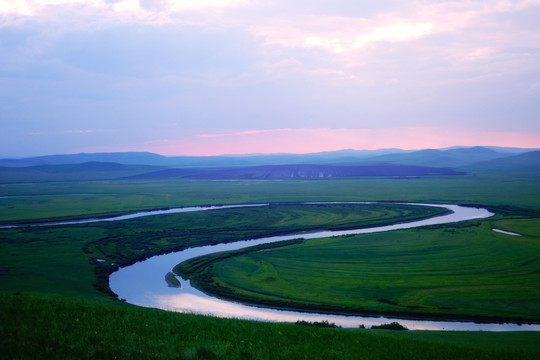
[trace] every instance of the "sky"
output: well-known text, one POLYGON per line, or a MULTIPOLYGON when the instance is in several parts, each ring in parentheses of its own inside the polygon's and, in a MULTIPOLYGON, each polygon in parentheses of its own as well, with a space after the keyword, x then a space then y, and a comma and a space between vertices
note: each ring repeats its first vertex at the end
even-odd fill
POLYGON ((370 149, 391 148, 414 149, 483 145, 540 148, 540 0, 389 0, 369 1, 345 0, 111 0, 0 0, 0 157, 17 157, 87 152, 148 151, 166 155, 206 155, 260 153, 305 153, 346 149, 370 149))

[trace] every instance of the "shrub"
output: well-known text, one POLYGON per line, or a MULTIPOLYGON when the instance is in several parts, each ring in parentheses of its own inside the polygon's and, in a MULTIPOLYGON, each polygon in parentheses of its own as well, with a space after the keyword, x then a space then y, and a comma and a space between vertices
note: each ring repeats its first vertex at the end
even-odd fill
POLYGON ((341 326, 337 325, 334 323, 330 323, 326 320, 319 322, 309 322, 302 320, 296 321, 295 325, 309 326, 321 328, 341 328, 341 326))
POLYGON ((378 329, 395 330, 399 330, 399 331, 403 330, 407 330, 409 329, 402 325, 397 322, 393 322, 388 324, 375 325, 371 326, 371 329, 378 329))

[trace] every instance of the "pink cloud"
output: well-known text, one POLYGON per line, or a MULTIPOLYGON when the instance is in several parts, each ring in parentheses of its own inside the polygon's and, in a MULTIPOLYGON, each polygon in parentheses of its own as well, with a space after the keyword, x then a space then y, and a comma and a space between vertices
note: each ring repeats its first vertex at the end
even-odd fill
POLYGON ((532 133, 507 132, 457 129, 446 129, 435 127, 400 127, 398 128, 364 129, 326 128, 276 129, 265 131, 242 131, 214 137, 202 137, 198 136, 175 140, 149 147, 145 150, 167 155, 192 155, 199 156, 229 154, 268 153, 306 153, 347 149, 366 149, 397 148, 408 149, 441 148, 459 145, 464 146, 490 145, 514 147, 533 148, 540 147, 540 134, 532 133))
POLYGON ((221 133, 201 134, 197 135, 198 137, 203 138, 210 138, 227 137, 244 136, 261 134, 270 133, 276 133, 289 131, 292 129, 288 128, 285 128, 281 129, 275 129, 253 130, 246 130, 238 132, 226 133, 221 133))

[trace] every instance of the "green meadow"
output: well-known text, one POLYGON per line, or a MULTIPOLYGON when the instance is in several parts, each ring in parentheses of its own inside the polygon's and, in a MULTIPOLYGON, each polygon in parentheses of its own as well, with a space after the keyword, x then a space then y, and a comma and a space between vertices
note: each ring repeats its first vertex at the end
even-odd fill
POLYGON ((249 208, 240 208, 145 217, 123 221, 103 222, 65 226, 48 226, 7 229, 0 231, 2 238, 2 252, 0 256, 6 276, 0 285, 1 290, 18 292, 39 290, 46 291, 52 286, 62 288, 62 292, 92 294, 92 286, 104 293, 112 295, 108 287, 108 275, 119 266, 125 266, 154 255, 181 250, 189 247, 235 241, 241 239, 269 236, 292 232, 311 231, 321 229, 340 229, 390 223, 441 214, 445 209, 404 205, 397 206, 380 204, 374 205, 351 204, 339 205, 332 204, 306 205, 288 204, 249 208))
POLYGON ((107 277, 117 267, 160 253, 178 250, 192 245, 236 240, 241 238, 326 228, 343 228, 388 223, 403 217, 431 216, 435 213, 415 213, 410 207, 310 206, 290 204, 299 201, 351 201, 374 200, 474 204, 488 207, 499 215, 483 221, 391 233, 307 241, 262 253, 248 253, 214 263, 216 278, 232 289, 260 287, 260 294, 278 289, 279 296, 288 296, 311 308, 344 306, 350 311, 402 313, 404 309, 422 315, 489 317, 538 320, 540 309, 538 303, 540 183, 532 178, 486 176, 452 178, 404 179, 266 180, 219 180, 54 182, 35 184, 1 184, 0 194, 0 224, 6 224, 112 215, 150 209, 198 205, 271 202, 278 203, 267 208, 235 209, 142 218, 127 221, 50 227, 30 227, 0 230, 0 351, 9 359, 39 358, 264 359, 411 359, 531 359, 540 358, 539 335, 535 332, 500 333, 404 331, 360 329, 333 329, 216 318, 135 307, 117 300, 108 290, 107 277), (359 288, 354 276, 370 277, 365 287, 355 292, 346 283, 333 287, 323 282, 334 278, 333 271, 340 272, 359 288), (313 270, 318 272, 310 281, 311 295, 305 288, 291 289, 291 283, 304 281, 313 270), (344 270, 336 261, 345 252, 352 267, 344 270), (522 238, 492 232, 492 227, 518 232, 522 238), (345 302, 352 295, 365 299, 359 308, 345 302), (324 252, 326 272, 316 265, 316 257, 324 252), (247 271, 260 261, 257 271, 247 271), (302 265, 292 260, 301 255, 302 265), (386 260, 379 262, 372 260, 380 256, 386 260), (271 269, 280 268, 278 276, 271 269))
POLYGON ((457 177, 418 178, 370 178, 314 180, 188 180, 166 181, 109 181, 0 184, 0 196, 34 195, 32 197, 0 198, 0 223, 32 222, 95 216, 111 216, 127 212, 159 208, 217 204, 309 201, 408 201, 471 204, 496 207, 509 207, 540 211, 540 203, 535 196, 539 193, 537 180, 526 176, 506 177, 488 174, 457 177))
POLYGON ((0 343, 3 358, 10 359, 266 359, 437 359, 537 359, 540 354, 537 332, 500 333, 480 332, 444 332, 317 328, 292 324, 266 323, 232 319, 222 319, 197 315, 172 313, 154 309, 139 308, 116 302, 103 303, 86 299, 56 298, 40 295, 21 295, 0 297, 0 320, 2 335, 0 343))
POLYGON ((391 314, 395 316, 412 316, 445 319, 478 319, 515 322, 540 321, 540 274, 539 270, 540 244, 532 229, 538 226, 539 218, 515 221, 485 221, 456 226, 446 225, 442 228, 401 230, 383 234, 372 234, 308 240, 301 243, 268 250, 262 246, 250 252, 243 250, 238 254, 223 254, 200 267, 201 259, 193 259, 178 267, 179 272, 192 278, 199 287, 224 297, 272 306, 301 309, 314 309, 343 313, 391 314), (524 236, 519 237, 493 232, 492 228, 513 228, 524 236), (185 271, 191 262, 200 264, 193 270, 185 271))

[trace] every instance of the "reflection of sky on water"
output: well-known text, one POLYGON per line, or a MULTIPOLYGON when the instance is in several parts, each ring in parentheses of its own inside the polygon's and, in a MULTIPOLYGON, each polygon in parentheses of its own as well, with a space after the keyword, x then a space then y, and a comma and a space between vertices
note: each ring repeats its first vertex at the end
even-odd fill
POLYGON ((268 204, 242 204, 238 205, 227 205, 205 206, 187 207, 157 210, 144 211, 111 217, 101 218, 94 218, 56 222, 33 223, 17 225, 6 225, 0 226, 1 229, 36 226, 53 226, 64 225, 83 224, 99 222, 109 222, 133 219, 143 217, 160 215, 193 212, 213 210, 226 209, 242 207, 252 207, 267 206, 268 204))
POLYGON ((229 318, 239 318, 253 320, 276 322, 295 322, 301 320, 311 322, 318 322, 327 321, 346 328, 355 328, 362 324, 367 327, 388 323, 395 321, 410 329, 419 330, 472 330, 483 331, 540 330, 539 325, 491 324, 481 324, 461 322, 429 321, 422 321, 401 319, 373 316, 375 317, 345 316, 297 312, 293 311, 269 309, 243 305, 214 298, 188 293, 181 293, 174 295, 156 295, 154 300, 157 307, 166 310, 181 312, 194 313, 229 318))
POLYGON ((419 221, 366 229, 334 231, 325 231, 313 233, 280 236, 193 248, 176 253, 157 256, 119 270, 110 276, 110 287, 119 297, 135 305, 160 308, 173 311, 207 314, 223 317, 252 319, 266 321, 279 321, 294 322, 298 320, 312 321, 328 321, 344 327, 358 327, 361 323, 367 327, 397 321, 410 329, 425 330, 480 330, 487 331, 540 330, 540 325, 494 324, 477 324, 469 322, 447 322, 395 319, 380 317, 343 316, 278 310, 240 304, 211 297, 190 286, 189 282, 181 280, 182 288, 169 288, 164 279, 165 275, 177 264, 190 258, 215 252, 240 249, 244 247, 302 237, 306 239, 353 234, 370 233, 483 218, 494 215, 484 209, 462 207, 455 205, 433 205, 450 209, 454 213, 419 221))
MULTIPOLYGON (((192 294, 185 293, 176 295, 166 295, 156 296, 156 304, 163 309, 182 312, 190 312, 221 317, 238 318, 253 320, 283 322, 295 322, 299 320, 303 320, 313 322, 317 321, 320 322, 326 320, 330 321, 345 327, 358 327, 360 323, 358 318, 338 318, 336 315, 336 320, 333 320, 331 315, 302 313, 291 311, 284 311, 253 307, 231 302, 224 301, 219 299, 204 297, 192 294)), ((380 323, 366 318, 360 322, 367 326, 380 323)))
POLYGON ((515 236, 521 236, 521 234, 516 233, 502 230, 500 229, 491 229, 495 232, 496 232, 508 235, 515 236))

